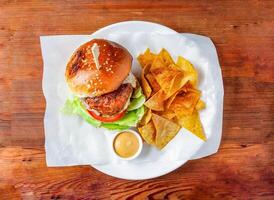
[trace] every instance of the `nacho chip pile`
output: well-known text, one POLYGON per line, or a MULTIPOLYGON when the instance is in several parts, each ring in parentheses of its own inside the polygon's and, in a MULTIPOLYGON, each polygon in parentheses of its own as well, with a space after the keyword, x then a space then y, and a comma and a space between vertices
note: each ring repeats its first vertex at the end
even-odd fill
POLYGON ((167 50, 162 49, 159 54, 153 54, 148 48, 144 53, 138 56, 138 60, 142 68, 141 79, 141 85, 147 100, 145 101, 146 110, 145 114, 138 126, 138 129, 143 139, 149 144, 154 145, 159 149, 161 149, 167 145, 176 135, 182 126, 203 140, 206 140, 200 120, 198 111, 205 108, 205 103, 200 98, 202 93, 197 89, 198 77, 198 73, 190 62, 180 56, 178 58, 176 63, 175 63, 167 50))

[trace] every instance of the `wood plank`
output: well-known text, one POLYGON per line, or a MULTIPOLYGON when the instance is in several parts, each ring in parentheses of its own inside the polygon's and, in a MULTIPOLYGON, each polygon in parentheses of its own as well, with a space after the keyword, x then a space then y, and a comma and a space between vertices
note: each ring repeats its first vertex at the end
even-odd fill
POLYGON ((265 198, 274 195, 273 186, 273 169, 267 167, 273 165, 273 158, 274 142, 268 144, 242 145, 223 145, 219 153, 213 156, 195 161, 190 161, 182 168, 162 177, 144 181, 132 181, 122 180, 103 175, 103 174, 88 166, 59 168, 47 168, 44 159, 44 150, 35 148, 24 149, 20 147, 8 147, 0 149, 0 165, 1 169, 0 188, 0 197, 9 199, 15 194, 19 194, 24 198, 38 198, 47 199, 59 196, 62 199, 91 197, 111 199, 143 199, 147 197, 153 199, 161 199, 181 196, 185 199, 199 199, 222 198, 226 199, 237 198, 240 193, 242 199, 247 199, 250 197, 265 198), (12 193, 5 193, 6 190, 12 190, 12 193))

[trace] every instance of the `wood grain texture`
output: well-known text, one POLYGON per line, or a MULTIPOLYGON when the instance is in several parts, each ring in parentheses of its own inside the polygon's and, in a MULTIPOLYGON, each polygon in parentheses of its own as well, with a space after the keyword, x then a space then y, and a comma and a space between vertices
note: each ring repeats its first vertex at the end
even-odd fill
POLYGON ((274 199, 274 77, 274 1, 269 1, 179 1, 113 1, 37 1, 4 1, 0 2, 0 199, 188 199, 274 199), (209 36, 214 42, 217 48, 223 75, 225 93, 223 135, 221 147, 217 154, 209 157, 189 162, 174 172, 159 178, 143 181, 130 181, 117 179, 103 174, 88 166, 59 168, 47 168, 45 164, 43 118, 45 103, 41 87, 42 63, 39 39, 39 35, 70 34, 89 34, 104 26, 125 20, 143 20, 155 22, 168 26, 179 32, 189 32, 209 36))

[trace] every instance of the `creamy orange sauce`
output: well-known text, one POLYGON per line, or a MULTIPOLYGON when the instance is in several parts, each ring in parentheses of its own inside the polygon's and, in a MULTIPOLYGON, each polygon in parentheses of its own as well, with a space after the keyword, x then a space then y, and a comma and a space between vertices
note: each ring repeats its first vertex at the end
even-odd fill
POLYGON ((137 137, 131 132, 124 131, 124 132, 119 133, 114 140, 113 146, 115 151, 120 157, 127 158, 134 156, 137 152, 139 148, 139 144, 140 145, 137 137))

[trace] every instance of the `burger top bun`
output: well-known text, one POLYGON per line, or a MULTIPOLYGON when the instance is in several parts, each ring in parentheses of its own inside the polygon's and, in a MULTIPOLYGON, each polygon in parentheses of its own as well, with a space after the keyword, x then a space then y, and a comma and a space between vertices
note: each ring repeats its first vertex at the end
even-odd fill
POLYGON ((102 95, 113 91, 117 89, 127 77, 131 69, 132 57, 126 49, 120 45, 111 41, 100 39, 94 39, 79 47, 73 54, 70 59, 67 65, 65 75, 68 85, 72 92, 76 95, 82 97, 93 97, 102 95))

